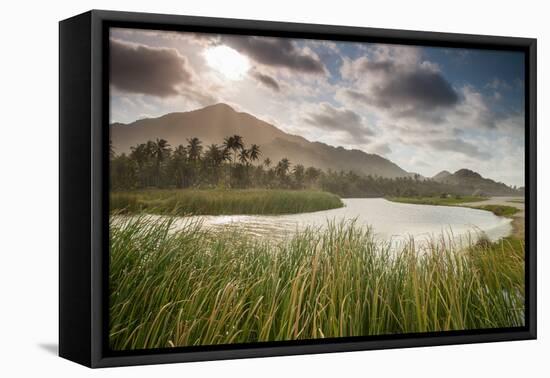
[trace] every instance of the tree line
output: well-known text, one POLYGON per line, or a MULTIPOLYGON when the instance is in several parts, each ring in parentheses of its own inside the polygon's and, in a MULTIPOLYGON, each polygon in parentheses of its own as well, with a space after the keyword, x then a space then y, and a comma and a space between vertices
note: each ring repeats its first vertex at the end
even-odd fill
POLYGON ((312 167, 307 168, 300 164, 292 165, 288 158, 284 158, 275 163, 268 157, 262 160, 262 151, 257 144, 246 145, 240 135, 226 137, 221 145, 211 144, 205 147, 199 138, 189 138, 186 145, 178 145, 173 149, 164 138, 132 146, 129 153, 116 154, 110 143, 111 177, 111 190, 127 190, 149 188, 247 188, 251 187, 303 189, 314 185, 321 174, 322 170, 312 167))
POLYGON ((312 166, 308 167, 298 163, 294 164, 285 157, 275 163, 268 157, 264 157, 260 146, 256 144, 246 145, 242 137, 236 134, 225 138, 222 144, 211 144, 205 147, 199 138, 189 138, 186 145, 179 145, 174 148, 163 138, 132 146, 129 153, 116 154, 110 142, 110 185, 112 190, 132 190, 150 188, 245 188, 318 189, 334 193, 343 197, 417 196, 472 195, 476 190, 475 186, 449 184, 421 178, 417 175, 407 177, 391 178, 358 174, 352 171, 338 170, 323 170, 312 166))

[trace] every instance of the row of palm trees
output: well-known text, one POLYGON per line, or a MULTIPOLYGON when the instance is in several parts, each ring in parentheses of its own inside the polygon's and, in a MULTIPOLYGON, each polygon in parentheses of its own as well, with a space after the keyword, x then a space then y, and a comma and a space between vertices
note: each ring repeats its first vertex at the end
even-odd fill
POLYGON ((471 194, 476 188, 463 185, 455 185, 429 180, 421 180, 417 177, 386 178, 375 176, 364 176, 351 171, 322 170, 314 167, 305 168, 302 164, 292 164, 286 157, 274 164, 268 156, 261 161, 262 153, 260 146, 252 143, 248 148, 240 135, 233 135, 224 139, 222 144, 210 144, 205 148, 201 140, 195 137, 188 139, 185 145, 180 144, 173 149, 165 139, 158 139, 139 144, 131 148, 129 153, 116 154, 110 145, 111 188, 115 190, 125 190, 151 187, 164 188, 176 187, 181 188, 197 187, 202 188, 222 187, 229 188, 290 188, 294 189, 313 188, 325 190, 346 197, 395 196, 427 196, 471 194))
MULTIPOLYGON (((158 139, 139 144, 131 148, 129 154, 115 154, 111 146, 110 150, 111 158, 111 182, 113 187, 124 189, 143 187, 163 187, 174 186, 178 187, 207 186, 241 187, 258 186, 302 186, 306 176, 306 169, 301 165, 297 165, 291 173, 291 164, 287 158, 283 158, 272 168, 272 160, 267 157, 259 164, 262 153, 260 146, 252 143, 247 149, 241 135, 233 135, 224 139, 221 145, 211 144, 204 148, 202 141, 195 137, 187 139, 187 145, 179 145, 173 149, 165 139, 158 139), (294 183, 288 175, 295 172, 297 179, 294 183)), ((318 176, 318 170, 310 166, 309 171, 309 178, 318 176)))

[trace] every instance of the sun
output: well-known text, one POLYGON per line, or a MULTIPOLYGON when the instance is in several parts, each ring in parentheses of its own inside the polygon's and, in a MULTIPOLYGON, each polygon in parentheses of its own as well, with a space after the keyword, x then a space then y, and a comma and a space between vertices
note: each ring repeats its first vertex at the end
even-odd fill
POLYGON ((220 73, 228 79, 233 80, 237 80, 242 79, 244 75, 248 72, 250 65, 248 58, 244 56, 235 50, 225 45, 221 45, 206 49, 204 55, 208 65, 220 73))

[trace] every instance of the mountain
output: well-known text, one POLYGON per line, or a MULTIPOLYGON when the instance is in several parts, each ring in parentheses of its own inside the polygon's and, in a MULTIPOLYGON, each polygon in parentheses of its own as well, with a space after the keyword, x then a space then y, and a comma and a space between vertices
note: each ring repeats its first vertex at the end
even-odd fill
POLYGON ((443 170, 431 178, 435 181, 440 182, 444 182, 448 177, 452 175, 449 171, 443 170))
POLYGON ((440 183, 452 185, 459 188, 461 192, 468 194, 501 196, 502 195, 516 195, 519 193, 505 184, 488 178, 483 177, 478 173, 468 169, 460 169, 453 173, 447 171, 443 171, 432 177, 431 179, 440 183))
POLYGON ((196 137, 203 141, 203 147, 213 143, 221 144, 224 138, 236 134, 242 136, 247 147, 253 143, 260 145, 263 159, 268 157, 275 163, 286 156, 293 164, 300 164, 325 169, 342 170, 352 170, 358 173, 375 175, 392 178, 409 176, 410 174, 391 161, 375 154, 371 154, 358 150, 349 150, 342 147, 335 147, 322 143, 309 141, 302 137, 286 133, 274 126, 247 113, 236 111, 228 105, 221 103, 193 111, 172 113, 156 118, 142 119, 129 124, 115 123, 111 124, 111 142, 116 153, 129 152, 132 146, 159 138, 167 140, 172 147, 182 144, 186 146, 188 138, 196 137))

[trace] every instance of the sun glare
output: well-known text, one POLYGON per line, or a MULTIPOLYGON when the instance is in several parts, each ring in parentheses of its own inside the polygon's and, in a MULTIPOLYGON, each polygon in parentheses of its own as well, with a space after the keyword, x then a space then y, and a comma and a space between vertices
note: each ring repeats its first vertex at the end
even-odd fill
POLYGON ((208 65, 223 75, 228 79, 233 80, 239 80, 246 74, 250 67, 248 59, 230 47, 224 45, 220 45, 207 49, 204 54, 208 65))

